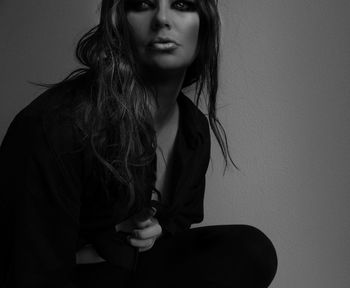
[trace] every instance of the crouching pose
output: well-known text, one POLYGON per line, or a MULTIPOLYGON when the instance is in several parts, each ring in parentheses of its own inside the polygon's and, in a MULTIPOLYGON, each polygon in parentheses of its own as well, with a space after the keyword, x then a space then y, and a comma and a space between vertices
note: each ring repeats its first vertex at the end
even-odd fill
POLYGON ((102 0, 100 23, 86 34, 79 42, 76 53, 83 67, 69 75, 65 80, 52 86, 18 114, 11 124, 3 141, 0 152, 2 254, 0 287, 85 287, 117 288, 130 287, 268 287, 276 273, 277 261, 275 250, 269 239, 258 229, 243 225, 223 225, 190 229, 191 224, 202 222, 206 171, 210 157, 210 129, 220 145, 226 164, 232 163, 224 131, 216 116, 216 101, 218 85, 218 63, 220 19, 216 0, 102 0), (196 93, 193 102, 181 90, 192 85, 196 93), (203 96, 207 105, 206 116, 196 107, 203 96))

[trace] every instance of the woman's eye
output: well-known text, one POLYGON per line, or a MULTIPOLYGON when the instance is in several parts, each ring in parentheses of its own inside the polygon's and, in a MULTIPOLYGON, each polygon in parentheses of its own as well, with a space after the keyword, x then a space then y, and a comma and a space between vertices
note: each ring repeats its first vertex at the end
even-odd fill
POLYGON ((176 9, 183 11, 195 11, 196 9, 196 4, 192 1, 175 1, 174 4, 173 4, 176 9))
MULTIPOLYGON (((144 11, 151 9, 155 9, 157 5, 154 1, 146 0, 128 0, 126 6, 126 10, 129 11, 141 12, 144 11)), ((172 6, 176 9, 182 11, 195 11, 196 9, 196 5, 194 1, 188 1, 190 0, 184 1, 178 0, 173 2, 172 6)))
POLYGON ((154 8, 154 3, 151 1, 140 1, 134 0, 136 1, 128 1, 126 5, 126 9, 129 11, 144 11, 149 9, 154 8))

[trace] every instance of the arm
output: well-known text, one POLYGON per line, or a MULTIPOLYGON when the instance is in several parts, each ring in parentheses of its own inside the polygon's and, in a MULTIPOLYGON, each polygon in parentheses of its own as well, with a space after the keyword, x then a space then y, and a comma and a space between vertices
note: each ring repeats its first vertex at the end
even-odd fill
POLYGON ((136 267, 138 252, 142 252, 151 249, 157 239, 162 233, 162 229, 154 215, 156 211, 146 208, 139 213, 121 222, 111 229, 98 233, 94 238, 92 245, 88 245, 79 250, 76 254, 77 263, 82 264, 97 263, 107 261, 117 266, 123 267, 129 270, 134 270, 136 267))
MULTIPOLYGON (((152 248, 155 242, 162 234, 162 229, 158 221, 154 216, 156 212, 154 209, 147 209, 147 208, 139 213, 116 225, 113 233, 104 236, 103 239, 113 238, 113 234, 123 233, 124 235, 128 235, 124 245, 126 245, 123 250, 131 249, 135 252, 135 256, 137 255, 136 251, 141 252, 147 251, 152 248)), ((114 253, 98 253, 94 246, 95 245, 86 245, 79 250, 76 254, 76 260, 78 264, 86 264, 104 262, 106 260, 119 266, 118 260, 113 257, 114 253), (99 255, 105 255, 105 259, 99 255)), ((102 246, 98 246, 99 251, 109 249, 115 250, 120 248, 116 245, 109 245, 112 243, 105 242, 102 246)), ((134 267, 128 266, 125 268, 131 269, 134 267)), ((136 261, 135 257, 130 259, 132 259, 136 261)), ((116 258, 120 258, 119 254, 116 258)))
POLYGON ((186 230, 190 228, 192 224, 196 223, 200 223, 203 219, 204 215, 203 210, 203 206, 205 186, 205 178, 202 178, 202 180, 197 187, 192 190, 193 195, 192 199, 181 207, 176 213, 176 214, 169 218, 163 217, 159 218, 159 222, 162 227, 164 236, 171 235, 186 230))
POLYGON ((71 278, 75 262, 75 251, 78 235, 79 197, 73 193, 69 186, 69 180, 65 177, 56 157, 46 141, 41 123, 38 119, 22 118, 13 121, 2 144, 0 151, 0 176, 2 185, 1 194, 1 222, 3 231, 1 239, 1 245, 6 251, 4 257, 1 257, 1 287, 75 287, 71 278))

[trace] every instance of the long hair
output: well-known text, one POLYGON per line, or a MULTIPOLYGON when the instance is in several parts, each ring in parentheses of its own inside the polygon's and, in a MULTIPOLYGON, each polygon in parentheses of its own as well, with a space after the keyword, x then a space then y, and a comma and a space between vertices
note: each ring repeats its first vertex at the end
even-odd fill
MULTIPOLYGON (((80 75, 90 73, 92 81, 90 94, 79 107, 78 111, 84 121, 79 125, 87 136, 91 148, 103 171, 103 181, 108 190, 109 183, 117 182, 126 187, 129 208, 134 204, 140 208, 145 202, 145 192, 143 192, 148 180, 147 165, 155 158, 156 138, 152 118, 149 108, 150 100, 154 91, 144 83, 136 68, 135 56, 131 53, 132 49, 125 11, 125 0, 102 0, 100 23, 81 38, 76 49, 77 59, 86 67, 75 71, 67 77, 65 81, 76 78, 80 75)), ((197 4, 200 21, 200 29, 198 43, 198 55, 187 71, 182 88, 195 84, 196 90, 195 103, 198 107, 199 98, 206 96, 209 122, 212 130, 221 148, 227 166, 229 160, 234 164, 230 156, 225 132, 216 115, 216 98, 218 86, 218 64, 220 37, 220 19, 217 7, 217 0, 199 0, 197 4)))
POLYGON ((202 97, 206 98, 208 117, 210 126, 218 142, 224 158, 226 170, 229 161, 237 170, 238 168, 232 159, 228 146, 226 134, 224 129, 217 117, 216 108, 217 100, 220 47, 221 25, 220 16, 218 11, 217 0, 206 0, 202 1, 197 1, 198 10, 200 18, 200 27, 198 43, 198 49, 199 53, 192 65, 188 68, 183 85, 185 87, 195 83, 195 103, 198 108, 199 101, 202 97))

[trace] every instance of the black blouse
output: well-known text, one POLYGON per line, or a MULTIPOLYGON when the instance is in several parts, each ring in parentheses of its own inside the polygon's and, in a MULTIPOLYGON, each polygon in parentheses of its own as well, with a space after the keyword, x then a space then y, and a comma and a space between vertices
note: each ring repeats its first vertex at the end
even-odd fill
MULTIPOLYGON (((102 191, 100 182, 94 177, 92 163, 93 154, 84 145, 81 137, 69 116, 69 112, 62 103, 71 103, 72 99, 80 99, 86 94, 79 84, 47 90, 18 114, 11 124, 0 148, 0 176, 1 190, 0 194, 1 226, 1 248, 0 287, 74 287, 72 276, 76 263, 75 252, 86 243, 92 243, 103 258, 112 263, 132 270, 137 262, 137 250, 126 243, 124 233, 115 231, 114 226, 130 216, 124 204, 110 199, 102 191)), ((205 186, 205 174, 208 166, 210 151, 210 133, 207 119, 185 95, 180 93, 178 97, 179 111, 179 126, 174 145, 173 158, 172 180, 169 202, 164 204, 153 201, 149 203, 157 208, 157 218, 163 230, 163 237, 168 237, 177 232, 189 229, 191 224, 201 222, 203 218, 203 202, 205 186)), ((151 188, 149 197, 151 201, 151 188)))

